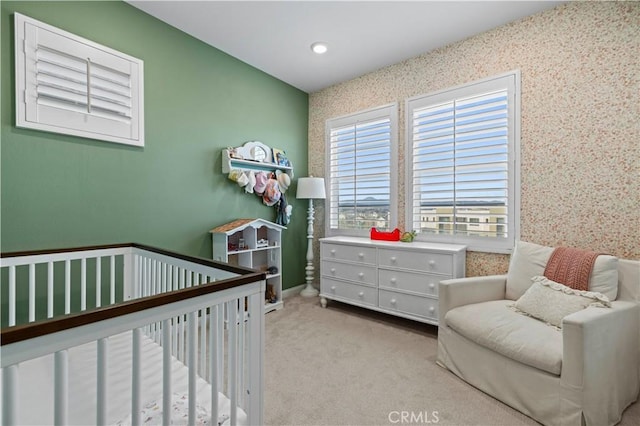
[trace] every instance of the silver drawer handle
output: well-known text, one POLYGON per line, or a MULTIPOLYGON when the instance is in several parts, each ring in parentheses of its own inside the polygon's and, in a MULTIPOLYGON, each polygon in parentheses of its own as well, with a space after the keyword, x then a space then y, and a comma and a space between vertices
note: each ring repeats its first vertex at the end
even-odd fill
POLYGON ((362 272, 361 272, 357 275, 361 278, 365 277, 364 276, 364 273, 362 272))
POLYGON ((391 304, 395 305, 396 303, 396 299, 391 299, 390 302, 391 304))
POLYGON ((336 286, 332 286, 331 289, 333 291, 337 290, 336 289, 336 286))
POLYGON ((429 310, 430 312, 434 312, 435 311, 435 307, 430 307, 429 310))
POLYGON ((434 283, 430 283, 429 286, 432 290, 433 289, 435 288, 435 284, 434 283))
POLYGON ((329 252, 333 255, 335 255, 336 251, 337 250, 333 249, 329 252))
POLYGON ((359 292, 358 296, 362 298, 363 296, 364 298, 364 292, 359 292))
POLYGON ((394 256, 390 258, 390 261, 393 263, 395 263, 397 260, 398 259, 394 256))
POLYGON ((336 271, 335 268, 331 268, 331 270, 330 270, 332 274, 335 274, 336 271))
POLYGON ((435 266, 436 262, 434 260, 430 260, 428 263, 430 267, 431 267, 435 266))
POLYGON ((358 253, 358 257, 361 258, 365 257, 364 256, 364 253, 360 252, 362 253, 358 253))
POLYGON ((396 285, 397 280, 396 280, 395 276, 394 278, 391 278, 390 281, 392 285, 396 285))

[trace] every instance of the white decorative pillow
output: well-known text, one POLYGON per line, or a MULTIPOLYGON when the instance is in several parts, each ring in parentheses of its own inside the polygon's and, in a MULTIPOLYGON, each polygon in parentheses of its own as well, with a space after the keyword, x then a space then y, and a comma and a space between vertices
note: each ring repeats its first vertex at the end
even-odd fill
POLYGON ((537 276, 532 278, 533 283, 529 288, 516 302, 514 306, 516 310, 543 321, 559 328, 562 328, 562 319, 566 316, 584 309, 590 306, 601 307, 611 307, 609 299, 605 295, 596 292, 576 290, 556 282, 550 280, 543 276, 537 276))
POLYGON ((537 244, 521 241, 517 241, 511 256, 506 283, 506 298, 512 300, 516 300, 522 296, 531 285, 531 277, 543 275, 548 261, 554 249, 551 247, 542 246, 537 244))
POLYGON ((618 258, 614 256, 601 254, 596 259, 594 263, 589 282, 589 291, 602 293, 604 295, 611 301, 616 300, 618 291, 618 258))

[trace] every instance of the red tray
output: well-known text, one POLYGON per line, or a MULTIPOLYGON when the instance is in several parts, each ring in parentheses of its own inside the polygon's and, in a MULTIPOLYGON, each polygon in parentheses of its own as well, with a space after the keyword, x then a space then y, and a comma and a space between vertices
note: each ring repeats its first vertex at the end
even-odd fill
POLYGON ((392 231, 379 231, 375 228, 371 228, 370 237, 373 240, 397 241, 399 241, 401 233, 397 227, 392 231))

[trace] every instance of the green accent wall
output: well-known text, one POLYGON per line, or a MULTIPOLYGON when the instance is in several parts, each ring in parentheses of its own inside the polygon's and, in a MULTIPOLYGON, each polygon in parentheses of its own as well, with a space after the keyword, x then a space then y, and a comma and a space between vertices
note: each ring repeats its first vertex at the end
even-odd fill
MULTIPOLYGON (((235 219, 248 217, 275 220, 276 208, 264 206, 256 195, 246 193, 221 173, 221 150, 228 146, 237 146, 249 140, 259 140, 270 146, 284 149, 295 167, 296 176, 307 175, 308 95, 162 22, 123 2, 1 2, 1 247, 2 252, 113 243, 133 241, 208 258, 212 255, 209 229, 235 219), (113 143, 15 128, 14 35, 13 12, 18 12, 133 56, 144 60, 145 148, 137 148, 113 143)), ((295 182, 287 193, 289 203, 294 205, 292 221, 283 235, 283 288, 304 284, 306 241, 306 202, 294 200, 295 182)))

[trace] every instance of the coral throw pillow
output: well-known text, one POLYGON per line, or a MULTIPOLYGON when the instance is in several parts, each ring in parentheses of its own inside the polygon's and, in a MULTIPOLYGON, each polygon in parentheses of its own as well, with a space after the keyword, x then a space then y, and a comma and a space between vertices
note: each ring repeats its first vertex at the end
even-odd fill
POLYGON ((548 261, 544 272, 544 276, 551 280, 577 290, 588 291, 590 277, 595 261, 600 254, 592 251, 566 247, 558 247, 552 253, 548 261))

